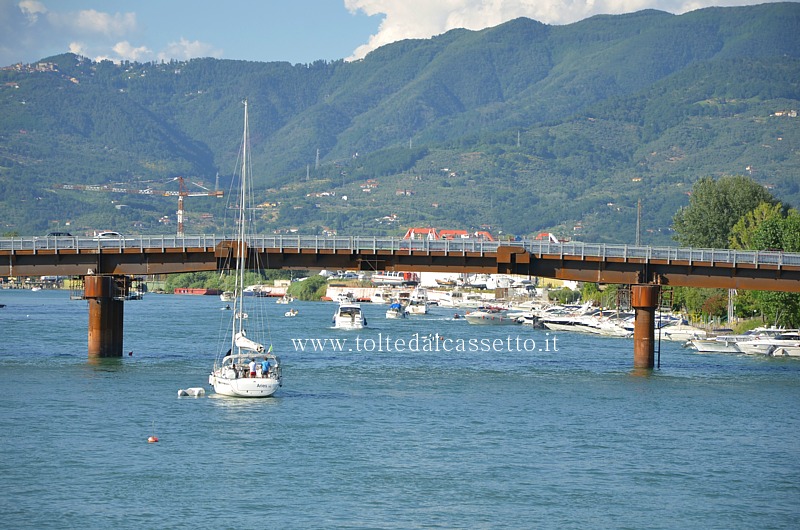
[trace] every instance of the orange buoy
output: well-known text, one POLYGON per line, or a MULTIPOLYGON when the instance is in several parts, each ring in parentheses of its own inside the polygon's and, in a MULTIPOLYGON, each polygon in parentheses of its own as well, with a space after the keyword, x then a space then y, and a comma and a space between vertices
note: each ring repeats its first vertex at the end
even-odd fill
POLYGON ((155 443, 159 441, 159 439, 155 436, 150 436, 147 441, 149 442, 147 443, 155 443))

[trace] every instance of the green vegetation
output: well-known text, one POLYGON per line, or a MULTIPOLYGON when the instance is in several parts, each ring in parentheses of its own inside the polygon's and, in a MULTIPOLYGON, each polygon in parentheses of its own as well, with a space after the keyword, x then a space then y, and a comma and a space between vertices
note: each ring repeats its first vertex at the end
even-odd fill
MULTIPOLYGON (((800 205, 799 119, 792 112, 800 109, 800 41, 795 37, 800 4, 774 3, 756 6, 704 9, 677 16, 651 10, 620 16, 596 17, 565 26, 548 26, 524 18, 481 31, 456 30, 431 39, 403 41, 382 47, 358 62, 268 63, 207 59, 162 63, 97 63, 68 53, 45 59, 46 67, 0 69, 0 219, 2 231, 31 235, 64 228, 79 235, 102 229, 141 234, 175 233, 175 197, 53 189, 54 184, 117 184, 129 189, 177 191, 176 175, 213 189, 216 181, 226 193, 236 162, 243 97, 249 100, 255 192, 263 207, 257 228, 261 232, 292 230, 320 235, 325 229, 360 235, 401 234, 410 226, 475 229, 488 225, 498 235, 529 235, 545 230, 584 241, 631 243, 635 240, 636 204, 642 200, 641 235, 644 244, 669 244, 672 234, 671 220, 698 178, 741 174, 746 169, 784 205, 800 205)), ((226 200, 190 196, 185 202, 187 233, 223 233, 231 228, 226 200)))
POLYGON ((684 246, 715 248, 727 248, 732 234, 732 230, 736 225, 741 238, 746 238, 742 224, 744 218, 754 219, 750 223, 755 223, 754 211, 763 204, 770 209, 778 203, 764 187, 751 179, 741 176, 735 177, 725 177, 715 180, 709 177, 702 178, 694 184, 689 205, 679 210, 674 218, 675 239, 684 246))
MULTIPOLYGON (((165 284, 165 291, 172 293, 177 288, 199 288, 218 289, 224 291, 234 291, 235 283, 235 279, 233 275, 211 271, 209 272, 201 272, 178 274, 173 274, 168 276, 165 284)), ((245 273, 244 280, 245 285, 266 284, 271 284, 277 279, 290 279, 290 271, 278 270, 266 270, 268 271, 256 272, 250 271, 245 273)))
POLYGON ((300 300, 311 301, 318 301, 326 294, 327 288, 327 282, 325 277, 319 275, 315 275, 304 280, 292 283, 287 291, 288 294, 300 300))
MULTIPOLYGON (((690 205, 676 214, 676 240, 690 244, 727 248, 729 243, 732 248, 758 250, 800 252, 800 213, 794 209, 787 210, 770 194, 750 178, 743 177, 729 177, 716 180, 702 179, 695 184, 690 205)), ((758 315, 765 323, 789 327, 800 327, 800 295, 795 293, 758 292, 739 292, 734 301, 736 316, 750 318, 758 315)), ((693 315, 715 317, 727 316, 728 291, 718 289, 699 289, 677 288, 674 303, 693 315)))

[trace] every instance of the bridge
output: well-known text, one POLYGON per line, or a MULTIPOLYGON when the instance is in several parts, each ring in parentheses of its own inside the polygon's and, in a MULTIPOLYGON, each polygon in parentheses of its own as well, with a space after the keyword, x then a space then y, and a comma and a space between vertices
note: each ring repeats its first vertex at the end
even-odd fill
MULTIPOLYGON (((474 239, 438 240, 411 240, 389 237, 331 237, 295 235, 250 236, 244 253, 247 269, 352 269, 364 271, 394 270, 416 272, 428 271, 512 274, 601 283, 632 285, 632 305, 636 311, 634 339, 634 367, 653 368, 654 316, 661 286, 681 286, 800 292, 800 254, 769 251, 748 251, 619 245, 573 242, 558 243, 547 241, 490 241, 474 239)), ((85 284, 84 297, 90 301, 89 330, 89 356, 122 356, 122 301, 127 293, 131 276, 220 270, 239 256, 236 241, 215 235, 188 235, 183 236, 140 236, 109 239, 82 237, 32 237, 0 238, 0 276, 81 276, 85 284)))

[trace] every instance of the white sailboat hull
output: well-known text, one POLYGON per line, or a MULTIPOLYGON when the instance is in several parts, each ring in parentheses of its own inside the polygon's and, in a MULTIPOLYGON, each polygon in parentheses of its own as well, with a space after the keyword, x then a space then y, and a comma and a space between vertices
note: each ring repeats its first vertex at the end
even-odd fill
POLYGON ((272 396, 279 388, 280 384, 276 379, 268 378, 247 378, 233 379, 219 375, 212 374, 209 381, 217 394, 233 397, 250 397, 259 398, 272 396))

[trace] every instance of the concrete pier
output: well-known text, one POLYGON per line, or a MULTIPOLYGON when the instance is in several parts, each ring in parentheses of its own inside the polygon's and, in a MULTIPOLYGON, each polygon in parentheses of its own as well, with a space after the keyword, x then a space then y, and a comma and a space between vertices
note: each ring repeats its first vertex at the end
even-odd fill
POLYGON ((658 306, 660 289, 660 285, 632 285, 631 290, 631 304, 635 311, 634 340, 634 368, 654 369, 654 344, 655 312, 658 306))
POLYGON ((88 324, 88 354, 89 358, 106 357, 121 357, 123 353, 123 333, 124 299, 128 289, 128 280, 124 277, 117 277, 110 275, 92 275, 85 277, 84 297, 88 302, 89 309, 88 324))

